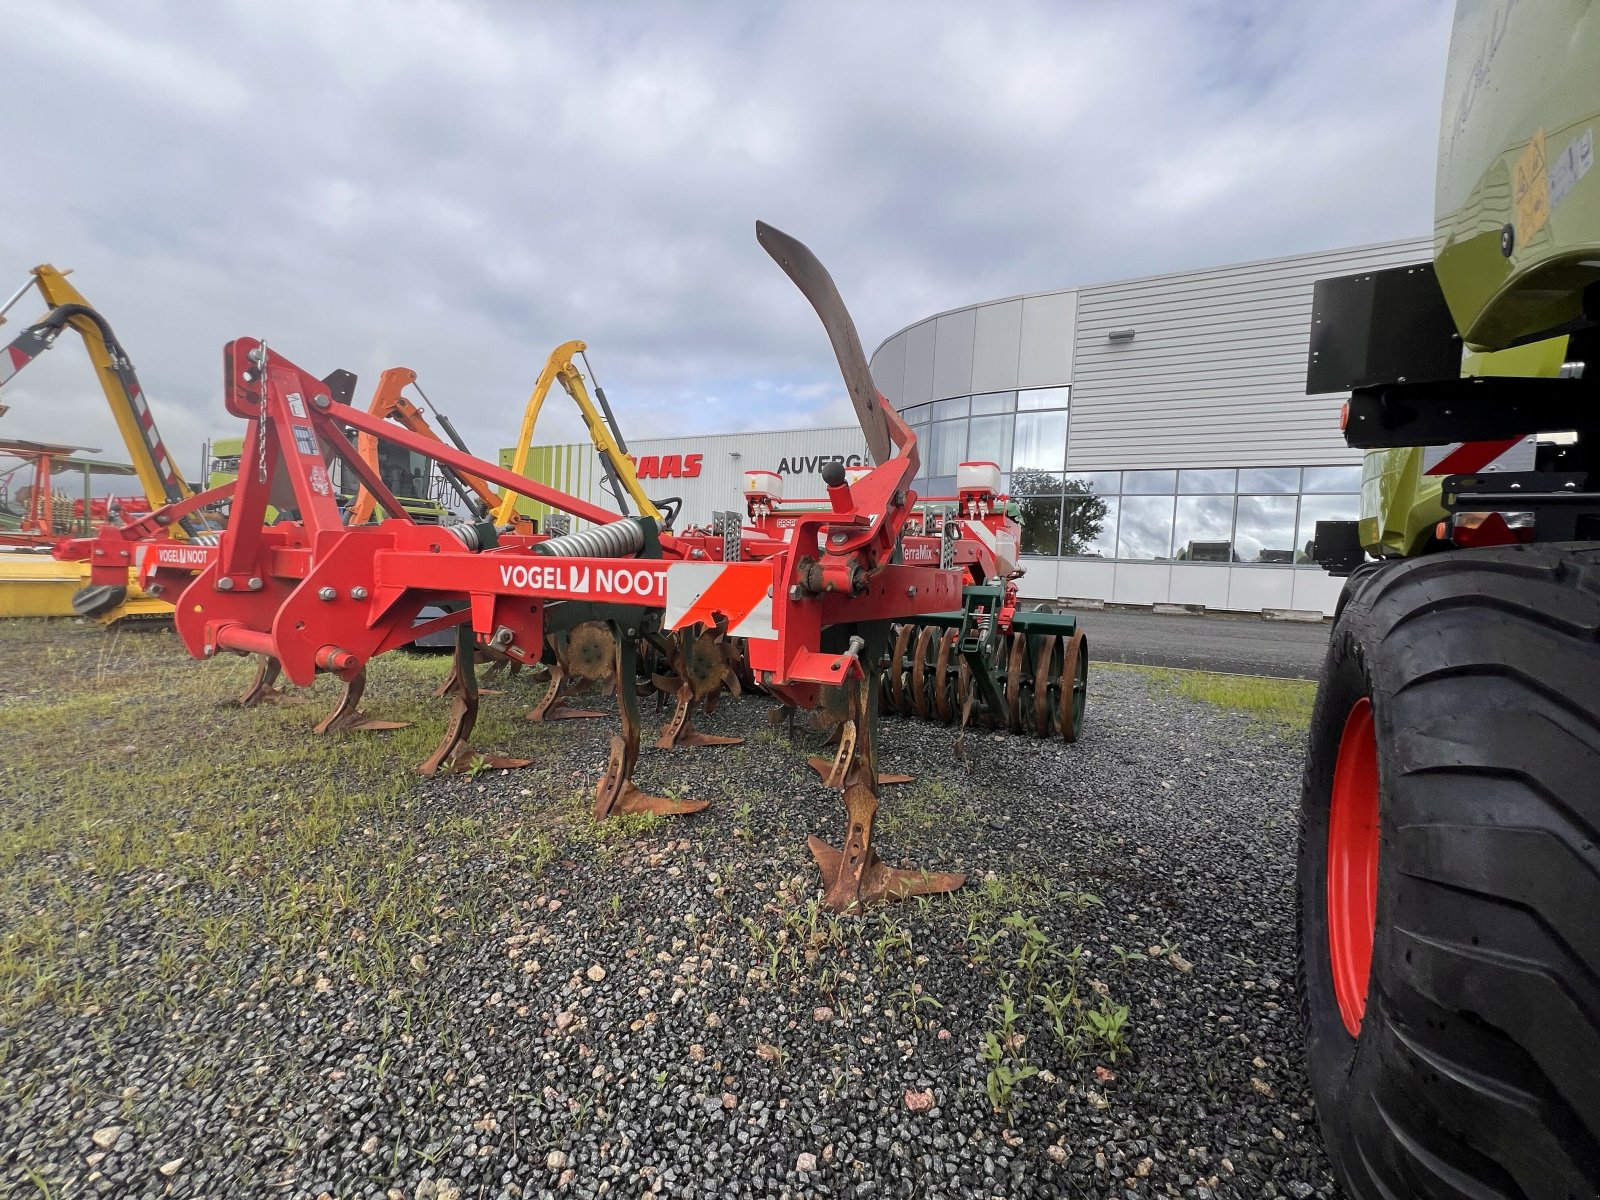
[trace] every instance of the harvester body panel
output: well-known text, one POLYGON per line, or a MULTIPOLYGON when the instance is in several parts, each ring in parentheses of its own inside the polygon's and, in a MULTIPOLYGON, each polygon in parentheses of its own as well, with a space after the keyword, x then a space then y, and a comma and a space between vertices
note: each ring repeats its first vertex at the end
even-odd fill
POLYGON ((1600 281, 1600 171, 1593 167, 1600 122, 1600 5, 1588 0, 1526 0, 1492 3, 1466 0, 1458 6, 1452 38, 1442 113, 1436 192, 1435 256, 1439 277, 1456 324, 1469 346, 1496 350, 1552 332, 1579 316, 1583 289, 1600 281))

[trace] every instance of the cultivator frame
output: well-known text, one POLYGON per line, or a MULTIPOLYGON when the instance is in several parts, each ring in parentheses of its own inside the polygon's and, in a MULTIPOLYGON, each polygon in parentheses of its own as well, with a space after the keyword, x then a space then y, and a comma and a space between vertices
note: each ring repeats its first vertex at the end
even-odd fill
MULTIPOLYGON (((918 468, 916 438, 873 384, 854 326, 827 272, 804 245, 758 222, 758 239, 801 289, 824 322, 877 465, 850 481, 840 465, 824 470, 828 507, 784 520, 785 529, 725 527, 674 534, 650 515, 624 517, 348 406, 349 374, 317 378, 252 337, 234 340, 224 350, 226 407, 248 424, 227 527, 206 557, 177 602, 176 629, 191 654, 204 658, 224 652, 261 656, 264 667, 247 696, 272 696, 278 674, 303 687, 323 672, 343 679, 347 690, 332 718, 355 714, 368 661, 428 634, 454 628, 457 634, 445 734, 422 771, 527 764, 468 748, 478 709, 476 659, 484 649, 511 663, 551 662, 552 680, 540 718, 565 715, 563 681, 575 673, 595 679, 596 626, 608 630, 621 723, 594 798, 597 819, 623 812, 684 813, 704 808, 704 802, 648 795, 632 781, 641 743, 637 684, 645 677, 678 703, 658 746, 726 744, 693 730, 690 711, 747 680, 792 708, 818 709, 830 695, 840 716, 837 755, 821 774, 842 792, 848 823, 838 848, 812 838, 828 907, 844 912, 880 900, 952 890, 963 876, 891 868, 872 847, 879 788, 875 727, 886 677, 894 679, 893 622, 958 623, 961 657, 979 688, 962 702, 963 720, 975 711, 997 723, 1021 675, 990 667, 997 636, 1080 636, 1069 616, 1015 634, 1015 525, 990 510, 995 497, 972 494, 970 517, 930 533, 909 485, 918 468), (557 536, 497 529, 489 520, 461 526, 417 525, 345 436, 345 429, 422 454, 446 469, 565 512, 589 527, 557 536), (326 470, 337 455, 390 518, 360 528, 343 524, 326 470), (269 504, 290 519, 265 525, 269 504), (585 661, 577 671, 574 637, 585 661), (969 588, 975 578, 1003 581, 969 588)), ((152 583, 176 578, 177 567, 161 562, 172 516, 162 511, 122 540, 152 539, 152 583)))

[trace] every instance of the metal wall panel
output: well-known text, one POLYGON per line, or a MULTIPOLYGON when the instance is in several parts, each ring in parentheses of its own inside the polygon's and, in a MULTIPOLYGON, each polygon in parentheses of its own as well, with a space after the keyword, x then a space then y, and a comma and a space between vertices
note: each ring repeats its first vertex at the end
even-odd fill
POLYGON ((905 380, 906 338, 904 334, 899 334, 885 342, 871 360, 871 369, 878 390, 899 409, 905 380))
POLYGON ((1021 321, 1018 386, 1024 388, 1060 385, 1072 381, 1075 334, 1079 296, 1075 290, 1024 297, 1021 321))
POLYGON ((936 321, 928 320, 905 331, 906 356, 903 389, 903 401, 907 406, 922 403, 932 399, 936 321))
POLYGON ((1320 278, 1426 260, 1432 252, 1428 239, 1413 239, 1082 288, 1078 313, 1069 440, 1069 471, 1183 466, 1187 467, 1337 464, 1360 462, 1360 453, 1345 446, 1336 421, 1342 396, 1307 397, 1303 392, 1313 283, 1320 278), (1133 341, 1111 343, 1108 333, 1134 329, 1133 341))
POLYGON ((975 309, 969 308, 937 317, 935 324, 934 369, 932 395, 935 399, 971 394, 975 320, 975 309))
MULTIPOLYGON (((681 524, 707 524, 714 510, 743 510, 743 471, 754 469, 777 471, 785 476, 786 498, 820 497, 824 490, 819 471, 825 458, 840 456, 850 465, 869 465, 864 436, 856 426, 814 429, 636 440, 629 444, 634 458, 700 455, 699 475, 689 478, 645 478, 640 480, 651 499, 679 496, 683 501, 681 524)), ((598 455, 590 444, 582 443, 535 448, 530 458, 529 475, 610 510, 618 508, 602 488, 598 455)), ((502 461, 508 463, 510 451, 502 451, 502 461)))
POLYGON ((972 389, 974 394, 1010 390, 1017 387, 1023 305, 1020 299, 981 305, 976 310, 975 333, 972 369, 972 389))

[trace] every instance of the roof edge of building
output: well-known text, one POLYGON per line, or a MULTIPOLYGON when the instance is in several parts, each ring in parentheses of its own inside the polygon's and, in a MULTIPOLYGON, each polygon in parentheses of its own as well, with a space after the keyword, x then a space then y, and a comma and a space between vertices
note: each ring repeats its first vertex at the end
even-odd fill
POLYGON ((1218 263, 1172 271, 1147 274, 1016 294, 981 300, 935 312, 909 323, 884 337, 868 355, 869 360, 874 359, 887 343, 917 327, 946 316, 1016 301, 1147 282, 1167 278, 1174 278, 1227 269, 1257 267, 1337 254, 1354 254, 1395 247, 1413 242, 1432 242, 1432 234, 1420 234, 1412 237, 1405 237, 1233 262, 1218 263))

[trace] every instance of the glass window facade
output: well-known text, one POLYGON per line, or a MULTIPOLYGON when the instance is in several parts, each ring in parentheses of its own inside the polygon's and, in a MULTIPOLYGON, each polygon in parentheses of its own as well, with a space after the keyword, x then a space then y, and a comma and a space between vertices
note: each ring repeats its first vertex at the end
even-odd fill
POLYGON ((1170 469, 1079 472, 1066 471, 1071 388, 1052 387, 952 398, 909 408, 903 415, 920 440, 922 465, 916 489, 926 496, 953 496, 956 466, 962 461, 991 460, 1002 468, 1002 486, 1013 497, 1023 526, 1022 550, 1025 555, 1261 564, 1310 563, 1309 547, 1318 520, 1350 520, 1359 517, 1359 466, 1170 469))
POLYGON ((1126 495, 1171 495, 1175 493, 1178 473, 1173 470, 1138 470, 1123 472, 1122 492, 1126 495))
MULTIPOLYGON (((1219 491, 1219 476, 1234 477, 1235 471, 1178 471, 1177 495, 1151 494, 1165 472, 1064 472, 1061 477, 1064 503, 1059 551, 1051 549, 1046 531, 1025 539, 1026 553, 1070 557, 1100 557, 1139 561, 1180 561, 1271 564, 1311 563, 1310 545, 1317 520, 1354 520, 1360 515, 1359 493, 1280 493, 1248 494, 1235 490, 1219 491)), ((1021 515, 1026 522, 1030 505, 1022 504, 1021 515)), ((1249 471, 1239 469, 1240 488, 1249 471)), ((1042 494, 1032 504, 1044 504, 1042 494)))

